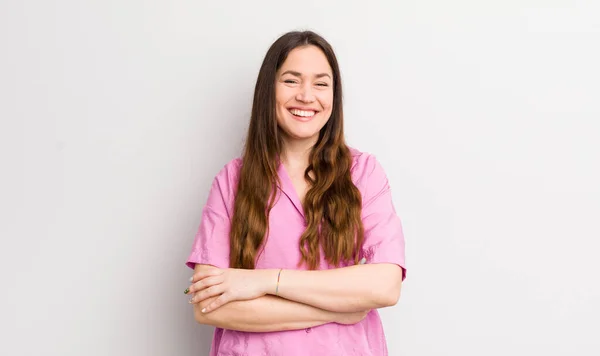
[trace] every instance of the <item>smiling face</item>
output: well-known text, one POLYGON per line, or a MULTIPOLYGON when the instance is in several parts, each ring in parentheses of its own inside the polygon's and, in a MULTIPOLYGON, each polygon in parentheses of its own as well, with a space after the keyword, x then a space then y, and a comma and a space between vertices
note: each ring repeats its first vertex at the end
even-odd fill
POLYGON ((276 102, 276 113, 278 125, 284 134, 284 140, 288 142, 293 141, 310 143, 311 145, 317 142, 319 132, 327 122, 331 116, 333 104, 333 73, 325 54, 316 46, 311 45, 299 47, 292 50, 276 74, 275 92, 276 102))

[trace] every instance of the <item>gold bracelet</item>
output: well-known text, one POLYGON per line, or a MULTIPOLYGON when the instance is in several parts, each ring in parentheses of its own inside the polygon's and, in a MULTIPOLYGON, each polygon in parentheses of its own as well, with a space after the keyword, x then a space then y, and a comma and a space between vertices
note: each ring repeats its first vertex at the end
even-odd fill
POLYGON ((276 288, 275 295, 278 295, 278 289, 279 285, 280 277, 282 270, 281 268, 278 273, 276 288))

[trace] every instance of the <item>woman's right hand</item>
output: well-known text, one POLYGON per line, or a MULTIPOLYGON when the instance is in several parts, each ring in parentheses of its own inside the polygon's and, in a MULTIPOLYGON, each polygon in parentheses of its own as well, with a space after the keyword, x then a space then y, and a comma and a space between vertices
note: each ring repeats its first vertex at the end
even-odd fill
POLYGON ((368 311, 353 312, 345 313, 338 313, 337 317, 335 321, 337 323, 345 325, 350 325, 355 324, 363 320, 367 315, 370 311, 371 310, 366 310, 368 311))

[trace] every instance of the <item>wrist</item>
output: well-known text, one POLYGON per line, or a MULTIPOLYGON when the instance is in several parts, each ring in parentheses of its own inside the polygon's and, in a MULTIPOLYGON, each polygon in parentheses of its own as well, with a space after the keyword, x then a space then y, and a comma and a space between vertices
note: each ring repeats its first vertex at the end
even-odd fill
POLYGON ((264 269, 262 275, 262 292, 266 295, 277 295, 278 277, 279 277, 280 269, 264 269))

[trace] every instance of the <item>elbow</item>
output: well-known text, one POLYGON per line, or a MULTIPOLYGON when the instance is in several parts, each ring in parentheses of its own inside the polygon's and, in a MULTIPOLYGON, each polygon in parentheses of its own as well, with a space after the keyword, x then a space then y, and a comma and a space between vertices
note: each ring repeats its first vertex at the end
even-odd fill
POLYGON ((205 325, 212 325, 211 321, 207 316, 206 314, 201 312, 202 307, 198 306, 200 305, 195 305, 194 308, 194 318, 197 323, 205 325))
POLYGON ((381 297, 380 304, 384 307, 388 307, 395 306, 398 302, 400 298, 401 293, 401 289, 400 286, 396 286, 394 285, 383 295, 381 297))
POLYGON ((396 305, 400 299, 401 293, 402 282, 403 272, 401 268, 398 268, 399 271, 395 271, 394 275, 387 279, 389 281, 382 289, 382 293, 379 297, 379 304, 383 307, 390 307, 396 305))
POLYGON ((193 305, 193 308, 194 318, 197 323, 205 325, 216 326, 215 320, 212 319, 213 314, 211 313, 203 313, 202 310, 204 308, 212 301, 212 298, 209 298, 209 299, 193 305))

